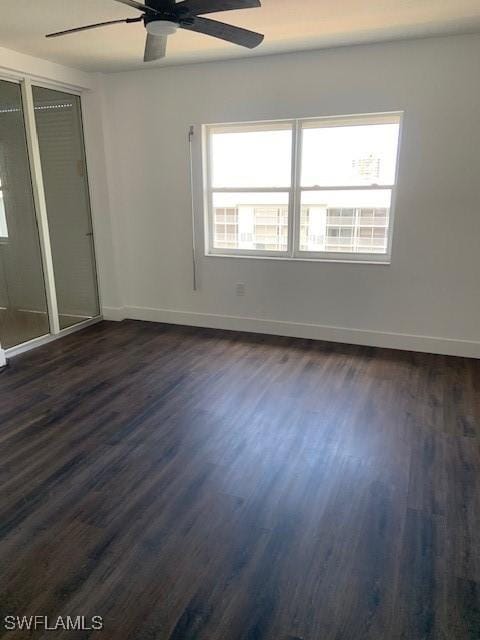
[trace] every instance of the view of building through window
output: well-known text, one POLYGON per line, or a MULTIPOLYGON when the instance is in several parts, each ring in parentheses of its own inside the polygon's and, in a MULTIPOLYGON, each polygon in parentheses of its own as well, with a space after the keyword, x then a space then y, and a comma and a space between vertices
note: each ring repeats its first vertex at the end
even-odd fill
POLYGON ((387 208, 327 208, 320 206, 302 207, 302 218, 300 244, 300 250, 305 251, 380 253, 385 253, 387 249, 389 212, 387 208))
POLYGON ((246 124, 212 128, 210 135, 210 161, 211 197, 210 240, 214 249, 230 252, 283 253, 294 257, 304 254, 341 253, 386 255, 389 251, 392 194, 395 187, 400 115, 366 116, 290 122, 246 124), (293 229, 296 243, 288 236, 293 229), (295 134, 300 143, 295 145, 295 134))
POLYGON ((385 254, 388 248, 391 200, 391 191, 382 189, 354 190, 347 189, 331 191, 305 191, 302 195, 302 206, 300 216, 300 251, 329 252, 385 254))
POLYGON ((215 246, 225 248, 252 249, 270 251, 286 251, 288 247, 288 207, 284 205, 242 205, 232 208, 215 208, 215 246))
POLYGON ((283 192, 265 193, 261 192, 214 193, 213 202, 214 213, 213 218, 213 227, 214 243, 216 248, 245 250, 286 252, 288 248, 288 227, 289 193, 283 192))
MULTIPOLYGON (((326 252, 348 252, 385 253, 387 249, 389 220, 389 210, 385 208, 328 208, 324 205, 303 207, 301 213, 302 218, 300 244, 301 251, 326 252)), ((236 207, 215 209, 215 246, 228 249, 252 249, 268 251, 285 251, 288 245, 288 208, 284 205, 266 207, 259 205, 240 205, 236 207)))

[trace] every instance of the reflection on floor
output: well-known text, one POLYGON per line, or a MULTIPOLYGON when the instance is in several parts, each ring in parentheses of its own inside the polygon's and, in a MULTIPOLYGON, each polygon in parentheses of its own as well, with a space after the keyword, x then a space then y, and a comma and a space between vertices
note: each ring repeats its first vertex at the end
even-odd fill
POLYGON ((70 327, 81 322, 83 322, 92 318, 92 316, 69 315, 61 314, 59 316, 60 329, 65 329, 70 327))
MULTIPOLYGON (((47 312, 37 312, 0 308, 0 343, 3 349, 7 349, 41 336, 48 335, 50 330, 47 312)), ((67 328, 85 320, 90 319, 90 316, 83 316, 59 315, 60 326, 62 329, 67 328)))

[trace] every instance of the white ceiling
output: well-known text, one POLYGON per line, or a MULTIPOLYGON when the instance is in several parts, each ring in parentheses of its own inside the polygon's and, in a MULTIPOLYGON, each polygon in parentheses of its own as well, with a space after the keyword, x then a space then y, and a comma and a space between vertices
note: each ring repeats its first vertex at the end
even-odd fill
MULTIPOLYGON (((262 0, 262 8, 230 12, 208 16, 265 33, 265 43, 252 52, 216 39, 181 30, 169 39, 168 56, 166 62, 149 64, 169 64, 247 56, 324 47, 335 45, 377 41, 435 34, 480 31, 480 1, 475 0, 262 0)), ((4 0, 0 4, 0 46, 86 70, 97 71, 116 71, 145 66, 142 61, 145 33, 143 24, 117 25, 51 40, 44 39, 45 33, 91 23, 139 15, 138 11, 111 0, 4 0)))

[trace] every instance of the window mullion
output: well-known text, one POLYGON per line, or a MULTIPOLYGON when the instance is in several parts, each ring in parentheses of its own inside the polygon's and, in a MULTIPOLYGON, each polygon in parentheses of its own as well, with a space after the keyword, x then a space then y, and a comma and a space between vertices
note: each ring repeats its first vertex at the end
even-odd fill
POLYGON ((308 192, 337 191, 366 191, 373 190, 371 191, 392 190, 395 188, 395 185, 357 185, 352 186, 340 185, 324 186, 302 187, 302 191, 308 192))
POLYGON ((301 150, 302 144, 301 125, 301 121, 296 120, 294 124, 293 133, 292 160, 292 178, 291 201, 292 199, 291 211, 290 230, 289 255, 294 258, 297 253, 299 245, 300 229, 301 193, 300 187, 301 173, 301 150))
POLYGON ((291 181, 289 191, 288 223, 288 255, 293 258, 294 244, 294 229, 295 207, 295 183, 296 161, 297 131, 296 122, 292 122, 292 136, 291 159, 291 181))
POLYGON ((212 193, 284 193, 288 192, 290 188, 288 185, 284 187, 233 187, 211 188, 212 193))

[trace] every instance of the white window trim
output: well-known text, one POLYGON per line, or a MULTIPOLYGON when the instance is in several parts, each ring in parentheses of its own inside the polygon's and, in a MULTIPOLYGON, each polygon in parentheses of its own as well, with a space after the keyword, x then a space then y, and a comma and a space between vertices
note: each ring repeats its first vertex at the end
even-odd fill
POLYGON ((202 125, 202 145, 204 204, 203 218, 205 233, 204 254, 208 257, 267 259, 294 261, 372 264, 391 265, 393 236, 403 128, 404 111, 388 112, 276 120, 202 125), (380 124, 399 121, 399 133, 396 162, 395 182, 391 185, 301 187, 302 151, 302 129, 321 122, 325 126, 347 126, 361 123, 362 119, 369 124, 380 124), (385 190, 391 192, 391 200, 387 249, 387 253, 365 253, 319 252, 299 251, 301 195, 304 191, 333 191, 385 190), (292 177, 289 187, 271 188, 252 187, 234 188, 212 188, 212 152, 210 131, 222 129, 226 132, 237 131, 243 126, 249 130, 256 125, 260 127, 275 127, 283 124, 292 126, 292 177), (289 222, 288 247, 287 251, 275 251, 215 248, 213 234, 213 193, 289 193, 289 222))

